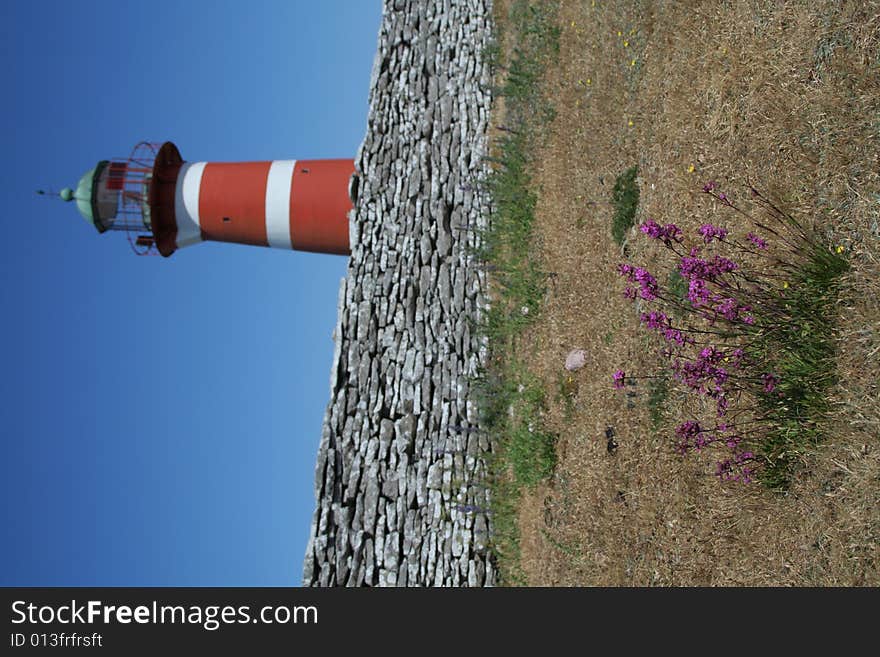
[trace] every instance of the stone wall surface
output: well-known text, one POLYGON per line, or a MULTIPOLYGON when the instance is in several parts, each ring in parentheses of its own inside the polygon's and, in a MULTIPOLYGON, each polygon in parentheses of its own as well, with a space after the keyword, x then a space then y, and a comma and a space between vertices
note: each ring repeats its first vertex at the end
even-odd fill
POLYGON ((330 401, 325 417, 316 470, 316 506, 304 566, 303 585, 324 586, 485 586, 494 584, 496 574, 486 545, 490 533, 484 457, 491 447, 487 436, 478 430, 476 409, 469 393, 469 381, 485 358, 485 345, 473 328, 486 308, 487 278, 472 254, 489 214, 489 201, 482 184, 486 176, 491 81, 483 50, 491 36, 491 0, 386 0, 373 71, 367 134, 355 161, 360 183, 351 219, 352 254, 346 279, 340 285, 330 401))

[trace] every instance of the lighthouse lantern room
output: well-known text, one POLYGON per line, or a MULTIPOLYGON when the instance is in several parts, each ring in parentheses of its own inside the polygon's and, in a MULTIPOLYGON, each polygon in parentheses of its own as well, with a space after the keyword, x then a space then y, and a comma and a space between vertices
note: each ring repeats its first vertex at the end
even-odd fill
POLYGON ((83 175, 75 189, 65 188, 59 194, 64 201, 74 201, 83 217, 101 233, 108 231, 124 231, 134 251, 139 255, 158 254, 168 257, 178 249, 205 240, 230 242, 324 253, 349 254, 349 214, 357 188, 353 159, 285 160, 254 162, 184 162, 174 143, 139 142, 126 159, 103 160, 83 175))

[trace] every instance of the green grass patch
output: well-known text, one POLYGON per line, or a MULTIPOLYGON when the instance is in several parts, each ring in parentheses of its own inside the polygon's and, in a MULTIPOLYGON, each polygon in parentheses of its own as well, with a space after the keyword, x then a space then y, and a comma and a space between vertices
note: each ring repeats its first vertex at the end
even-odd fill
POLYGON ((534 320, 538 313, 545 291, 546 276, 530 256, 534 214, 537 198, 532 190, 527 156, 527 136, 522 133, 511 133, 504 137, 501 144, 501 156, 489 183, 495 209, 489 229, 484 236, 482 258, 492 264, 494 286, 496 295, 489 313, 486 330, 491 343, 504 344, 534 320))
POLYGON ((487 464, 491 489, 492 535, 489 547, 495 556, 502 582, 506 585, 526 585, 520 565, 520 536, 517 518, 518 504, 523 490, 533 487, 552 474, 556 464, 555 436, 543 428, 542 418, 546 408, 546 393, 540 382, 528 373, 522 365, 509 358, 495 367, 485 370, 475 389, 476 400, 481 412, 483 425, 489 428, 493 436, 493 452, 487 464))
POLYGON ((659 429, 662 423, 664 405, 668 397, 669 391, 669 375, 649 379, 649 384, 648 407, 653 431, 659 429))
POLYGON ((511 466, 516 482, 522 486, 533 487, 552 474, 556 464, 555 436, 543 428, 543 415, 546 410, 544 390, 539 381, 520 375, 517 394, 512 400, 503 447, 511 466))
POLYGON ((612 222, 612 235, 617 245, 622 245, 627 232, 632 228, 639 201, 639 190, 637 182, 638 166, 633 166, 618 176, 615 183, 612 194, 612 203, 614 211, 612 222))
POLYGON ((667 288, 671 294, 681 302, 685 304, 689 288, 688 282, 680 273, 677 269, 673 269, 668 276, 667 288))
POLYGON ((795 469, 802 456, 822 441, 824 420, 830 410, 829 391, 837 382, 835 359, 836 350, 833 337, 835 317, 834 307, 839 291, 839 278, 850 268, 845 258, 824 248, 816 247, 811 250, 804 266, 791 280, 779 304, 791 320, 775 323, 772 331, 760 337, 755 346, 756 354, 779 379, 776 389, 759 400, 760 407, 771 417, 771 429, 761 443, 759 450, 764 462, 761 480, 772 489, 785 489, 789 486, 795 469))
POLYGON ((534 486, 551 474, 556 464, 555 437, 544 429, 542 420, 547 396, 540 382, 526 372, 517 353, 519 335, 539 315, 546 288, 546 276, 534 255, 533 230, 537 200, 530 174, 532 168, 531 155, 555 112, 541 89, 545 68, 555 62, 559 52, 558 2, 529 3, 523 0, 514 3, 502 33, 513 42, 509 48, 497 47, 491 54, 500 79, 495 92, 505 100, 504 123, 490 162, 494 166, 487 185, 493 200, 493 212, 477 256, 488 264, 492 277, 492 305, 480 330, 488 338, 489 358, 474 387, 483 427, 493 438, 493 455, 489 462, 493 525, 491 545, 503 584, 525 584, 519 562, 519 533, 516 513, 522 489, 534 486))
POLYGON ((491 427, 496 442, 493 446, 500 468, 498 475, 512 475, 516 487, 532 487, 552 474, 556 461, 555 445, 557 437, 543 428, 543 416, 546 411, 546 393, 541 382, 527 372, 523 365, 509 358, 500 369, 486 371, 476 391, 484 423, 491 427))

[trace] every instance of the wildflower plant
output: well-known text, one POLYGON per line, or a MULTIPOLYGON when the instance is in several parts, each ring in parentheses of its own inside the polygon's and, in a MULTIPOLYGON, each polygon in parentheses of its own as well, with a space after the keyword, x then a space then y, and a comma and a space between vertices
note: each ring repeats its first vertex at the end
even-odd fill
MULTIPOLYGON (((623 296, 642 307, 638 318, 645 329, 656 334, 662 345, 658 356, 668 374, 650 375, 645 379, 669 376, 693 395, 696 418, 686 419, 674 428, 676 450, 682 454, 712 450, 719 457, 714 471, 720 480, 747 483, 760 479, 774 489, 787 486, 799 455, 821 439, 821 425, 828 409, 827 391, 834 382, 833 307, 840 277, 849 267, 841 251, 830 248, 808 225, 783 210, 752 186, 750 210, 735 202, 712 181, 702 191, 716 200, 730 215, 729 223, 703 223, 690 240, 678 226, 649 219, 640 227, 646 238, 661 243, 674 264, 674 277, 680 280, 676 290, 663 289, 648 269, 623 262, 617 269, 625 284, 623 296)), ((613 387, 619 389, 632 375, 619 368, 612 376, 613 387)))

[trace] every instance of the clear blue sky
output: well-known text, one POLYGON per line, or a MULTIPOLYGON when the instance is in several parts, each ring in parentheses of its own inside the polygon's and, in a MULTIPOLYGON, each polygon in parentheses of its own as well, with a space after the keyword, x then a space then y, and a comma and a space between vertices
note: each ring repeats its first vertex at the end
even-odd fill
POLYGON ((380 0, 294 1, 46 2, 0 2, 5 160, 0 181, 4 201, 0 296, 2 479, 2 585, 298 585, 314 502, 314 465, 329 387, 338 284, 345 274, 346 258, 215 243, 197 244, 166 258, 134 256, 123 234, 98 234, 69 204, 39 198, 33 190, 71 186, 99 160, 126 155, 138 140, 175 141, 185 160, 229 161, 353 157, 365 134, 370 74, 381 15, 380 0))

